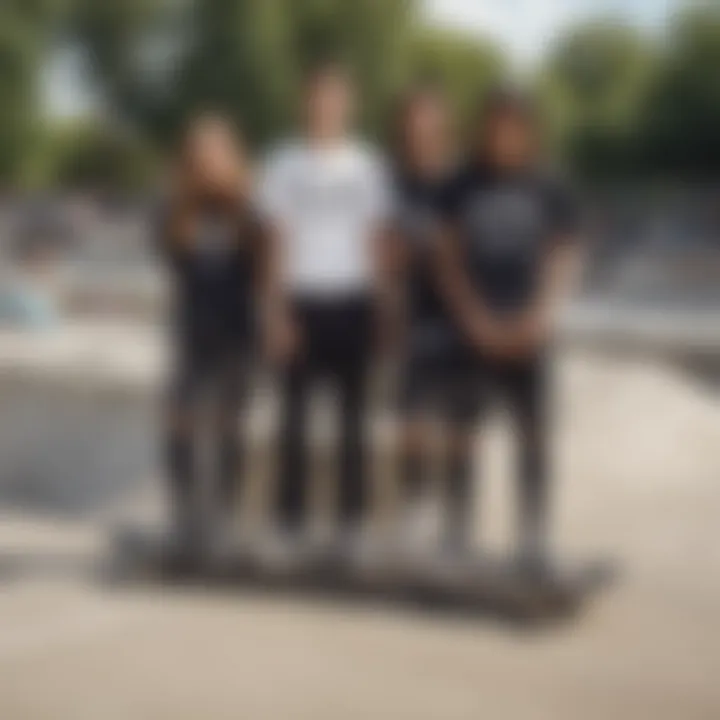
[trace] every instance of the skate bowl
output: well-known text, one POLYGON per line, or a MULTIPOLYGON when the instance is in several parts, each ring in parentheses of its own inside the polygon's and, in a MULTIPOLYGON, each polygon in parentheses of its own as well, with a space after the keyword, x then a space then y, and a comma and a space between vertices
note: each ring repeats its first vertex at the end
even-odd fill
MULTIPOLYGON (((26 511, 52 512, 70 516, 94 516, 150 495, 155 503, 163 468, 161 422, 165 384, 166 350, 161 333, 151 326, 82 322, 47 332, 7 332, 0 335, 0 504, 26 511)), ((268 378, 258 371, 252 382, 248 414, 244 422, 248 436, 250 508, 255 508, 266 499, 275 452, 273 431, 277 403, 268 378)), ((332 421, 325 402, 321 402, 312 419, 316 461, 323 479, 332 421)), ((380 419, 374 423, 375 446, 387 446, 388 420, 380 419)))
POLYGON ((1 340, 0 409, 0 502, 15 507, 58 512, 87 511, 118 499, 143 477, 154 462, 156 447, 154 414, 158 370, 153 351, 153 343, 141 329, 114 328, 109 332, 101 326, 89 327, 66 327, 44 333, 23 332, 5 333, 1 340))

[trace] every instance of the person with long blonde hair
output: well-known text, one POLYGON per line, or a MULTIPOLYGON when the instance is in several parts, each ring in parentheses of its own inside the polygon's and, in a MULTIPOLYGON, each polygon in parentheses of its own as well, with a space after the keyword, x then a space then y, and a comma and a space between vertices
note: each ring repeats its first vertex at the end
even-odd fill
POLYGON ((169 480, 174 546, 184 558, 204 548, 206 543, 224 535, 231 526, 236 509, 241 471, 242 447, 239 425, 254 331, 254 289, 261 233, 250 203, 250 171, 241 139, 229 121, 220 115, 197 116, 188 125, 181 144, 171 180, 170 196, 164 207, 157 240, 169 271, 173 294, 172 317, 173 368, 165 423, 167 471, 169 480), (206 429, 212 448, 213 491, 209 505, 203 506, 196 450, 200 431, 206 429))

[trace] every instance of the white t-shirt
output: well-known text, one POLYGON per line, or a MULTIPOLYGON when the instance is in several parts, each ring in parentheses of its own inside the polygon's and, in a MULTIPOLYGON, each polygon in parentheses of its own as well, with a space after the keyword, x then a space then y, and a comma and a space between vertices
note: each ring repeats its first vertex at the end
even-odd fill
POLYGON ((367 292, 372 284, 372 243, 390 210, 389 186, 383 164, 377 154, 357 141, 347 140, 331 147, 314 147, 302 141, 287 143, 272 153, 265 166, 259 189, 259 207, 280 233, 284 254, 283 261, 286 287, 293 295, 325 297, 367 292))

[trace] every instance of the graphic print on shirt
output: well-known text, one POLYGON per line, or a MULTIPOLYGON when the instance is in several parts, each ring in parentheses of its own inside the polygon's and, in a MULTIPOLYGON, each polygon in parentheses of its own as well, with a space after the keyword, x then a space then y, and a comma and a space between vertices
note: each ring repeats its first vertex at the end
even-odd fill
POLYGON ((358 178, 351 175, 345 177, 341 175, 337 177, 307 177, 297 176, 289 186, 290 201, 298 214, 306 221, 311 221, 316 217, 322 217, 330 221, 334 218, 340 219, 358 212, 358 205, 363 199, 363 187, 362 178, 358 178))
POLYGON ((471 197, 465 211, 463 220, 470 233, 474 249, 482 253, 499 257, 521 254, 532 254, 535 250, 544 225, 543 211, 536 196, 517 188, 502 188, 494 190, 486 190, 471 197))
POLYGON ((399 201, 396 216, 397 227, 407 242, 411 244, 412 248, 421 251, 428 250, 434 238, 435 233, 439 231, 439 224, 437 218, 437 214, 428 202, 421 202, 413 198, 405 197, 399 201))
POLYGON ((260 208, 279 231, 284 254, 283 265, 286 285, 292 293, 303 296, 361 294, 369 292, 372 281, 371 243, 385 216, 389 202, 382 163, 376 155, 362 145, 348 141, 331 148, 315 148, 301 141, 279 148, 269 159, 259 191, 260 208))
POLYGON ((579 213, 573 194, 555 178, 535 169, 519 174, 505 176, 480 165, 471 165, 460 172, 449 186, 442 202, 442 216, 457 232, 471 281, 490 308, 501 312, 522 310, 535 295, 548 251, 558 243, 573 242, 579 223, 579 213))
POLYGON ((237 222, 232 218, 220 215, 204 214, 198 220, 198 240, 194 250, 206 269, 213 270, 226 263, 236 250, 238 238, 237 222))

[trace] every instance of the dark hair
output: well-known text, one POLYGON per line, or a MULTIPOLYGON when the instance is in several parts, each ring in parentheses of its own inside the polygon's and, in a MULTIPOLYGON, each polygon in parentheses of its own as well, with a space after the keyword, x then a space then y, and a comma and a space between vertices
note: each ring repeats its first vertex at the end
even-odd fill
POLYGON ((391 125, 391 135, 389 139, 396 162, 400 165, 406 165, 408 161, 408 147, 407 128, 410 115, 418 104, 427 99, 445 102, 446 98, 444 87, 433 78, 421 78, 413 83, 400 93, 395 102, 391 125))
POLYGON ((490 88, 482 97, 478 105, 478 119, 487 122, 499 116, 509 115, 521 119, 529 124, 534 125, 538 120, 537 109, 535 98, 529 93, 511 85, 498 85, 490 88))
POLYGON ((339 58, 334 56, 325 56, 316 59, 306 68, 303 74, 303 86, 307 89, 311 88, 319 82, 329 78, 337 78, 349 83, 352 82, 352 74, 348 65, 339 58))
POLYGON ((503 118, 510 118, 520 121, 534 134, 540 134, 542 129, 536 100, 531 93, 512 85, 506 84, 500 84, 492 87, 484 93, 477 106, 476 119, 473 129, 475 136, 475 144, 486 144, 488 130, 492 123, 503 118))
POLYGON ((174 171, 174 185, 172 195, 172 203, 174 207, 190 202, 193 196, 205 196, 209 199, 230 205, 236 202, 238 192, 244 196, 250 193, 248 188, 242 186, 248 184, 249 172, 241 152, 238 157, 237 174, 238 186, 229 185, 226 189, 214 188, 210 190, 197 182, 198 178, 197 171, 189 152, 191 143, 196 133, 205 131, 206 128, 219 127, 236 150, 242 147, 242 132, 230 116, 214 111, 204 111, 188 119, 173 163, 174 171))

